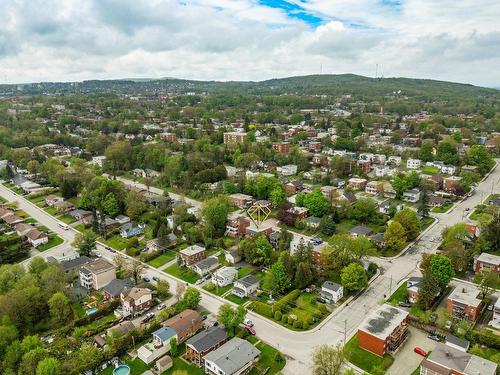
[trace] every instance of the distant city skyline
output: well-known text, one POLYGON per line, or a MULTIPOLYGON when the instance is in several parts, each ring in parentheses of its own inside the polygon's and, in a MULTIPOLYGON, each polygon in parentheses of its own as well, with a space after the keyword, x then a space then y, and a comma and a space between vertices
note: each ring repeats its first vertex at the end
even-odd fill
POLYGON ((500 88, 500 2, 492 0, 435 1, 431 0, 175 0, 136 1, 132 0, 96 0, 81 2, 74 0, 5 0, 0 3, 0 13, 5 16, 0 28, 0 83, 21 83, 47 81, 78 81, 90 79, 155 78, 168 77, 203 80, 261 80, 299 75, 326 73, 336 74, 351 73, 368 76, 425 78, 500 88))

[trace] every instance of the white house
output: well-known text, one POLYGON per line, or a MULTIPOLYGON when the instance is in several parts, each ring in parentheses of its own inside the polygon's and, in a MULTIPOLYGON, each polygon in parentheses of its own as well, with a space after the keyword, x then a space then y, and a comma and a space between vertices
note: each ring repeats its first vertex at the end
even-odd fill
POLYGON ((389 175, 390 168, 388 166, 384 165, 376 165, 374 169, 374 173, 376 177, 383 177, 389 175))
POLYGON ((399 166, 401 164, 402 160, 403 159, 399 156, 389 156, 388 160, 387 158, 387 163, 395 166, 399 166))
POLYGON ((326 281, 322 284, 321 289, 320 296, 324 299, 328 301, 330 303, 337 303, 343 296, 343 287, 339 284, 330 281, 326 281))
POLYGON ((297 172, 297 165, 284 165, 286 166, 278 167, 276 169, 277 173, 283 176, 292 176, 296 174, 297 172))
POLYGON ((177 340, 177 333, 172 328, 168 327, 162 327, 156 331, 152 333, 153 338, 152 342, 150 342, 140 347, 137 351, 138 356, 144 363, 149 364, 165 354, 170 351, 170 340, 175 337, 177 340))
POLYGON ((419 159, 408 159, 407 162, 407 168, 410 169, 419 169, 421 166, 421 160, 419 159))
POLYGON ((26 233, 27 241, 34 247, 36 247, 42 244, 46 244, 49 240, 48 235, 36 229, 33 229, 26 233))
POLYGON ((258 278, 253 275, 248 275, 240 279, 235 282, 232 290, 232 294, 237 296, 241 298, 244 298, 254 294, 257 290, 260 282, 258 278))
POLYGON ((441 171, 443 174, 454 175, 456 171, 456 167, 452 165, 444 165, 441 167, 441 171))
POLYGON ((235 278, 237 277, 238 271, 233 267, 229 267, 225 266, 220 268, 220 269, 213 273, 211 280, 214 285, 218 285, 219 287, 223 287, 229 285, 234 282, 235 278))
POLYGON ((210 272, 217 268, 219 264, 218 258, 214 256, 210 256, 197 262, 190 267, 192 270, 202 277, 206 275, 210 272))
POLYGON ((410 189, 412 190, 408 190, 403 193, 403 200, 411 203, 415 203, 419 201, 420 197, 420 191, 417 189, 410 189))
POLYGON ((204 356, 205 373, 211 375, 234 375, 247 374, 257 361, 261 352, 248 341, 237 337, 235 337, 215 350, 209 353, 204 356))

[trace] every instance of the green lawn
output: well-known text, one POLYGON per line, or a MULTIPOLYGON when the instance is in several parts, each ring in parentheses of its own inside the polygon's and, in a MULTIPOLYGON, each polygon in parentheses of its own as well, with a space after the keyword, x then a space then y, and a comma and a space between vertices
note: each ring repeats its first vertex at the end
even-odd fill
POLYGON ((400 302, 406 301, 408 299, 407 292, 407 283, 405 282, 388 298, 387 302, 393 305, 397 305, 400 302))
POLYGON ((243 305, 246 301, 246 300, 230 293, 224 298, 234 303, 239 305, 243 305))
POLYGON ((427 228, 433 223, 434 223, 435 219, 431 217, 424 217, 421 222, 421 232, 425 230, 427 228))
POLYGON ((286 360, 284 356, 278 356, 279 351, 271 346, 261 341, 256 346, 261 352, 259 360, 255 367, 250 371, 250 375, 256 375, 263 374, 266 369, 270 369, 265 374, 272 375, 277 373, 283 369, 286 363, 286 360))
POLYGON ((162 266, 170 261, 175 258, 175 254, 172 252, 168 252, 163 254, 162 254, 148 262, 147 263, 153 267, 158 268, 162 266))
POLYGON ((425 174, 431 175, 435 175, 439 173, 439 169, 437 167, 431 166, 424 166, 422 169, 422 173, 425 174))
POLYGON ((214 284, 210 282, 203 286, 203 289, 212 293, 216 295, 220 296, 227 292, 227 291, 231 290, 232 286, 232 284, 222 287, 218 287, 214 284))
POLYGON ((204 371, 196 366, 192 364, 186 362, 179 358, 173 358, 173 366, 168 370, 162 373, 162 375, 171 375, 176 371, 184 370, 185 371, 190 375, 204 375, 204 371))
POLYGON ((52 207, 48 207, 44 208, 44 210, 45 211, 51 215, 53 216, 57 216, 58 212, 56 208, 52 207))
POLYGON ((105 240, 103 238, 99 238, 99 242, 100 241, 113 248, 121 251, 125 249, 127 245, 128 241, 128 239, 123 238, 119 235, 115 235, 105 240))
MULTIPOLYGON (((129 359, 124 361, 125 364, 129 366, 131 370, 130 374, 133 375, 140 375, 147 370, 148 370, 152 367, 147 365, 143 362, 143 361, 138 358, 137 358, 133 360, 129 359)), ((112 365, 99 373, 99 375, 112 375, 114 367, 112 365)), ((174 361, 175 363, 175 358, 174 361)))
POLYGON ((45 244, 43 244, 35 248, 41 252, 47 250, 51 248, 59 245, 63 243, 64 242, 62 238, 57 235, 53 234, 49 235, 49 241, 45 244))
POLYGON ((317 304, 315 295, 308 293, 302 293, 295 302, 297 307, 293 307, 287 314, 295 314, 300 321, 309 321, 314 316, 318 316, 322 315, 321 311, 317 308, 318 304, 317 304))
POLYGON ((420 375, 420 366, 419 366, 410 374, 413 375, 420 375))
POLYGON ((433 207, 431 210, 431 212, 438 213, 444 213, 450 209, 453 205, 451 202, 446 204, 441 207, 433 207))
POLYGON ((59 220, 67 224, 71 224, 77 221, 72 217, 68 215, 61 215, 63 216, 59 217, 59 220))
POLYGON ((189 283, 194 283, 200 278, 199 275, 194 272, 188 268, 186 267, 181 267, 177 264, 175 264, 165 269, 165 273, 166 272, 176 277, 189 283))
POLYGON ((241 267, 238 271, 238 276, 237 274, 238 279, 239 279, 252 273, 253 271, 254 273, 254 268, 248 265, 241 267))
POLYGON ((387 354, 383 357, 380 357, 365 350, 359 347, 357 338, 357 334, 350 339, 345 346, 348 352, 348 357, 349 361, 363 370, 371 373, 376 367, 380 367, 384 369, 388 369, 393 362, 393 358, 387 354))

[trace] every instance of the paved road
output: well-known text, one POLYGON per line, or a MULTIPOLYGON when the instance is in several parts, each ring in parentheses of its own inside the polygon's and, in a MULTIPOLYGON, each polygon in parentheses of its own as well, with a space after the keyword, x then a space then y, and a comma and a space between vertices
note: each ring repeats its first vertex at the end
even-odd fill
MULTIPOLYGON (((404 255, 392 260, 378 260, 382 272, 359 297, 340 307, 315 329, 307 332, 296 332, 290 331, 249 311, 248 316, 254 323, 257 333, 260 338, 281 350, 289 359, 284 372, 293 375, 310 373, 309 361, 312 349, 321 344, 335 344, 344 340, 344 334, 348 340, 354 334, 358 326, 368 314, 379 306, 384 301, 384 295, 389 295, 401 280, 419 272, 417 266, 423 251, 435 251, 439 243, 442 229, 463 220, 466 207, 472 209, 479 204, 492 192, 499 193, 500 168, 496 168, 477 188, 475 195, 457 204, 451 212, 437 215, 439 222, 427 229, 416 245, 411 247, 404 255)), ((72 236, 71 231, 65 231, 57 226, 57 221, 37 207, 32 204, 28 213, 65 239, 72 236)), ((212 312, 216 312, 221 305, 227 302, 202 290, 202 306, 212 312)), ((171 290, 175 291, 177 283, 185 283, 157 269, 148 268, 145 273, 151 277, 155 276, 167 280, 171 285, 171 290)), ((116 254, 109 252, 99 245, 98 250, 111 261, 116 254)), ((25 198, 4 195, 5 188, 1 188, 0 192, 5 198, 22 202, 25 198)))

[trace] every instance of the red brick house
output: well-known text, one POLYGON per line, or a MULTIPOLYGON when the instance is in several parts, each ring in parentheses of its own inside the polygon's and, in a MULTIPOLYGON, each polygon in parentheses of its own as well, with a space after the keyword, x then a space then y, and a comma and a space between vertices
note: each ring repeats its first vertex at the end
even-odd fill
POLYGON ((239 216, 235 218, 229 218, 226 225, 226 235, 230 237, 235 237, 244 236, 246 233, 247 228, 250 224, 250 220, 243 216, 239 216))
POLYGON ((288 154, 291 150, 291 145, 287 142, 282 142, 280 143, 274 143, 272 146, 275 151, 279 154, 288 154))
POLYGON ((182 264, 188 267, 206 258, 206 250, 204 247, 197 245, 193 245, 179 251, 179 256, 182 264))
POLYGON ((474 266, 474 270, 475 272, 479 272, 484 269, 491 269, 498 273, 500 272, 500 256, 495 255, 487 253, 482 253, 475 259, 474 266))
POLYGON ((409 333, 407 322, 409 313, 402 309, 386 304, 384 304, 370 314, 359 327, 357 335, 358 339, 358 343, 360 347, 374 354, 382 357, 386 352, 395 352, 406 339, 409 333))
POLYGON ((481 310, 482 302, 480 298, 478 298, 480 293, 476 287, 472 286, 465 287, 456 287, 449 296, 447 300, 447 312, 454 318, 472 321, 476 321, 478 318, 481 310))
POLYGON ((229 198, 234 205, 241 209, 249 208, 253 203, 253 197, 246 194, 237 193, 229 195, 229 198))
POLYGON ((179 344, 182 343, 192 336, 203 327, 203 321, 201 315, 196 311, 188 309, 163 322, 162 324, 164 327, 168 327, 174 330, 177 334, 177 339, 179 344))
POLYGON ((224 343, 228 341, 228 336, 225 330, 220 327, 211 327, 186 340, 186 353, 185 358, 199 367, 204 367, 204 362, 203 357, 207 354, 223 345, 224 343))

